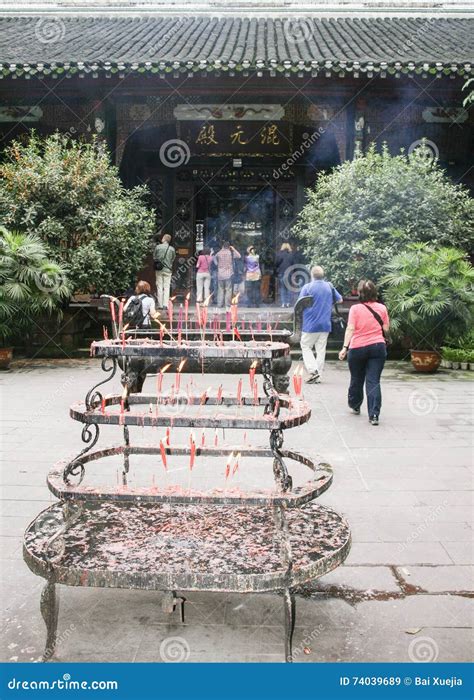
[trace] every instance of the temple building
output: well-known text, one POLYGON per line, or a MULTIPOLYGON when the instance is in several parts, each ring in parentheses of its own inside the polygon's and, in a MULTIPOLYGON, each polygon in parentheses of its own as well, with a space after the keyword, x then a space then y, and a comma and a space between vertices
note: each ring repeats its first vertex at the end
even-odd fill
POLYGON ((193 256, 200 247, 227 237, 241 250, 253 243, 266 252, 265 264, 271 269, 273 253, 291 236, 291 228, 305 200, 305 188, 314 183, 320 173, 366 150, 370 143, 387 143, 392 153, 415 148, 422 138, 454 179, 472 186, 474 181, 469 159, 472 148, 472 118, 463 106, 463 86, 470 74, 473 57, 474 16, 466 2, 336 2, 191 2, 48 2, 10 3, 0 2, 0 135, 3 145, 33 128, 42 135, 59 130, 75 137, 97 135, 106 140, 126 186, 147 182, 157 211, 157 229, 171 232, 178 252, 179 273, 178 288, 189 285, 193 256))

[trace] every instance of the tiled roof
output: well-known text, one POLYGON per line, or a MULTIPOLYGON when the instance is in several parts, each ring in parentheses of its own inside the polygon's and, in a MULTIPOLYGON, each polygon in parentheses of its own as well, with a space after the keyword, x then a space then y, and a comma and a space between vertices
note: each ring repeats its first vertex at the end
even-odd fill
POLYGON ((28 75, 58 73, 89 73, 158 72, 235 71, 292 71, 373 73, 427 72, 468 73, 474 56, 474 18, 408 17, 390 17, 328 18, 300 17, 296 19, 184 17, 137 16, 129 17, 47 15, 0 17, 0 63, 4 74, 28 75))

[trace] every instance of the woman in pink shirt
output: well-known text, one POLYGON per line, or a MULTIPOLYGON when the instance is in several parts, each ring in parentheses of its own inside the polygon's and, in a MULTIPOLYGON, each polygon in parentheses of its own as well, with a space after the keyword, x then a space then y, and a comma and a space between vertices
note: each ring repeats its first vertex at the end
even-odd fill
POLYGON ((196 265, 196 286, 197 298, 196 296, 197 303, 201 303, 207 299, 210 294, 211 272, 212 257, 209 248, 203 248, 199 253, 196 265))
POLYGON ((339 359, 343 360, 347 355, 351 377, 348 396, 349 406, 355 414, 360 414, 360 409, 364 396, 364 382, 366 391, 369 420, 372 425, 378 425, 381 406, 381 396, 380 379, 386 358, 386 344, 384 335, 389 329, 389 319, 386 307, 377 301, 377 290, 373 282, 369 280, 362 280, 358 286, 359 299, 361 303, 353 305, 350 309, 343 347, 339 354, 339 359))

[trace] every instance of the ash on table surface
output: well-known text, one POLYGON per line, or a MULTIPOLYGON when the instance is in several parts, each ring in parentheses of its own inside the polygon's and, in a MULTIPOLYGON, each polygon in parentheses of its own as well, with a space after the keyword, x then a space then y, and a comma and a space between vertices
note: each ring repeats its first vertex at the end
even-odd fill
MULTIPOLYGON (((72 521, 64 536, 64 552, 58 565, 86 570, 110 568, 129 573, 144 571, 170 573, 187 570, 198 575, 215 571, 221 574, 262 574, 282 571, 279 534, 273 519, 273 509, 268 507, 240 507, 157 505, 130 506, 113 503, 103 503, 98 506, 87 504, 82 514, 72 521)), ((310 504, 302 508, 287 513, 294 568, 303 567, 340 549, 348 537, 348 528, 338 514, 323 506, 310 504)), ((33 523, 25 537, 26 546, 34 556, 45 559, 43 547, 51 536, 51 530, 45 532, 33 523)), ((61 517, 61 504, 56 504, 45 512, 60 521, 61 517)))

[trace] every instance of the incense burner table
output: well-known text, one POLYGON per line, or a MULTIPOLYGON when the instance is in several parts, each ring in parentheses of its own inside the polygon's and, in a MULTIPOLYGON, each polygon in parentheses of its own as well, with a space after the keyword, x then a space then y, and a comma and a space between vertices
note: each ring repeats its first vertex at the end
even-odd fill
POLYGON ((135 505, 103 502, 88 503, 75 513, 64 515, 62 504, 55 504, 38 515, 25 532, 24 557, 30 569, 47 581, 42 594, 41 609, 47 628, 45 660, 53 654, 57 637, 59 599, 56 585, 153 590, 173 593, 174 603, 185 600, 176 593, 198 591, 248 593, 279 591, 283 592, 285 629, 285 659, 291 661, 295 606, 294 589, 329 572, 342 563, 350 548, 350 531, 344 520, 331 509, 312 503, 289 512, 286 537, 283 541, 275 524, 276 511, 269 505, 259 508, 206 505, 178 506, 149 504, 135 505), (51 539, 50 530, 43 527, 45 523, 56 522, 60 532, 51 539), (282 555, 289 543, 292 553, 291 567, 282 555))
POLYGON ((285 616, 285 661, 292 661, 292 638, 295 615, 295 588, 332 570, 344 560, 350 548, 350 531, 344 520, 332 510, 315 504, 313 500, 326 491, 332 483, 332 470, 329 464, 283 448, 284 431, 307 423, 312 412, 295 385, 296 396, 280 395, 272 382, 271 361, 288 356, 289 347, 283 343, 189 341, 185 344, 142 338, 93 342, 90 354, 102 358, 102 367, 108 376, 90 389, 84 401, 71 406, 70 417, 83 424, 82 439, 86 446, 73 459, 60 462, 48 473, 48 488, 61 500, 39 515, 25 532, 24 557, 30 569, 47 580, 41 599, 41 609, 47 628, 45 661, 55 652, 58 614, 57 583, 74 586, 150 589, 163 591, 166 608, 170 613, 181 601, 181 615, 184 622, 184 598, 177 591, 283 592, 285 616), (256 378, 251 376, 252 393, 231 395, 222 391, 179 392, 180 375, 175 375, 176 388, 168 395, 129 394, 103 394, 103 385, 115 375, 119 357, 126 368, 129 359, 144 358, 158 368, 163 368, 163 357, 171 357, 176 366, 189 359, 235 358, 259 364, 263 378, 263 394, 259 393, 256 378), (149 486, 130 482, 130 461, 141 455, 150 456, 168 474, 167 460, 189 460, 189 486, 185 487, 166 482, 149 486), (233 447, 205 444, 204 432, 208 428, 269 431, 270 447, 256 447, 245 443, 233 447), (257 469, 268 463, 273 465, 274 487, 242 490, 229 485, 228 479, 238 471, 241 459, 256 460, 257 469), (190 485, 195 458, 214 460, 229 454, 226 466, 224 487, 200 489, 190 485), (110 460, 121 461, 122 483, 107 483, 96 486, 85 481, 86 469, 95 468, 104 473, 110 460), (131 443, 130 427, 167 428, 158 444, 140 445, 131 443), (100 426, 117 426, 123 429, 124 444, 92 451, 98 440, 100 426), (173 428, 203 429, 201 444, 197 445, 195 436, 187 446, 169 442, 169 431, 173 428), (288 464, 305 466, 311 472, 309 480, 295 487, 288 464))
MULTIPOLYGON (((235 330, 219 330, 218 334, 209 327, 201 329, 187 329, 182 332, 182 345, 201 345, 205 343, 215 343, 218 338, 222 344, 228 345, 238 337, 244 345, 271 343, 282 343, 293 348, 300 344, 303 311, 313 304, 313 298, 309 296, 297 300, 293 309, 292 330, 282 329, 252 330, 239 327, 236 334, 235 330)), ((210 372, 218 374, 238 374, 247 372, 252 361, 245 353, 218 353, 210 354, 206 352, 200 355, 189 352, 186 371, 189 373, 210 372)), ((152 374, 157 371, 157 359, 145 353, 126 357, 118 353, 117 357, 119 365, 123 372, 122 381, 129 393, 141 393, 147 374, 152 374)), ((280 393, 287 393, 289 384, 288 372, 291 366, 291 360, 289 351, 282 355, 273 355, 270 361, 270 372, 275 389, 280 393)), ((126 339, 143 340, 157 340, 160 336, 160 330, 155 326, 149 329, 128 329, 124 331, 126 339)), ((105 302, 113 305, 118 315, 119 299, 104 294, 101 299, 105 302)), ((112 319, 111 326, 114 340, 121 341, 121 329, 112 319)), ((161 352, 160 359, 163 364, 173 362, 177 354, 161 352)), ((178 335, 174 328, 174 336, 178 335)))

